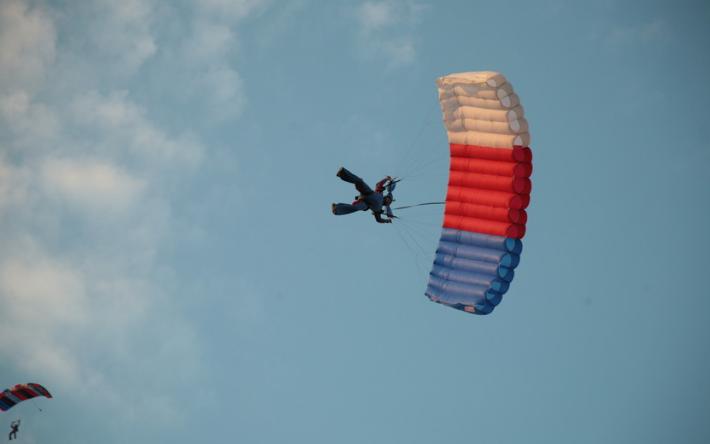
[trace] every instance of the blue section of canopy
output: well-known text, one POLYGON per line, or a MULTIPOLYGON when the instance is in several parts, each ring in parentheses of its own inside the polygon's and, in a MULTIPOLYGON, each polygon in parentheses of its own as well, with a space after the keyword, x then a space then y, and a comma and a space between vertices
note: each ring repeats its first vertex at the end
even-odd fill
POLYGON ((16 404, 17 403, 13 401, 8 398, 3 398, 5 399, 0 398, 0 411, 4 411, 8 410, 16 404))
POLYGON ((515 267, 519 264, 522 242, 518 239, 444 228, 440 240, 426 292, 426 296, 432 301, 475 314, 488 314, 499 304, 513 277, 515 267))

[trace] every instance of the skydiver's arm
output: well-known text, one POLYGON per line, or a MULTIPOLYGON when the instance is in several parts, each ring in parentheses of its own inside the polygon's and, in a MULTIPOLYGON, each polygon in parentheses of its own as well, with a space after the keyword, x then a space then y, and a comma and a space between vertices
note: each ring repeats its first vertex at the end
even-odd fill
POLYGON ((389 176, 386 176, 386 177, 377 183, 376 186, 375 191, 377 192, 381 192, 385 190, 385 189, 389 184, 389 182, 393 179, 389 176))
POLYGON ((395 217, 393 213, 392 212, 391 207, 388 205, 385 206, 386 212, 385 210, 386 215, 390 218, 394 218, 395 217))
POLYGON ((386 219, 382 218, 382 213, 381 211, 379 212, 373 212, 373 214, 375 218, 378 223, 390 223, 393 221, 390 219, 386 219))

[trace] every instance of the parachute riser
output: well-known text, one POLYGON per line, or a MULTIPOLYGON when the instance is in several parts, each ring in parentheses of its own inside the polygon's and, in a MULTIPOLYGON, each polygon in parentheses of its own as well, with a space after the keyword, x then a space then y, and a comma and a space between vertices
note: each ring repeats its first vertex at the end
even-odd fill
POLYGON ((395 210, 399 210, 417 207, 421 206, 434 205, 442 205, 446 203, 442 201, 443 202, 429 202, 411 205, 397 207, 392 209, 395 210))

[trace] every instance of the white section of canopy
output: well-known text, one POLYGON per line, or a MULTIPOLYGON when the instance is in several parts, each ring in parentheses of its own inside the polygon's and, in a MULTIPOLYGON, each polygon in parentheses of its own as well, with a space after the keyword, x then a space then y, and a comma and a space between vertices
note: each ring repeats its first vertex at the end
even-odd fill
POLYGON ((530 140, 527 121, 524 116, 524 110, 520 103, 519 97, 514 93, 512 86, 501 73, 489 71, 450 74, 437 79, 440 103, 444 122, 450 143, 503 148, 512 148, 516 145, 529 146, 530 140))
POLYGON ((489 99, 478 96, 471 97, 469 96, 457 96, 453 95, 448 97, 440 97, 441 106, 448 108, 457 105, 471 106, 483 108, 497 109, 502 106, 505 108, 512 108, 520 104, 519 97, 514 93, 502 98, 495 98, 489 99))

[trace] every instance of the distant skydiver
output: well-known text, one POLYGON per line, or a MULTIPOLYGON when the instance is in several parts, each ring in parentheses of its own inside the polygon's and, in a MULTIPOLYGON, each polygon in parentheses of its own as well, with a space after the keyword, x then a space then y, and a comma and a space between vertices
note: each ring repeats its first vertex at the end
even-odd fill
POLYGON ((21 421, 19 419, 11 422, 11 430, 9 434, 9 440, 12 440, 17 438, 17 432, 18 432, 21 421))
POLYGON ((377 223, 391 223, 395 217, 390 207, 391 204, 394 200, 392 193, 398 181, 389 176, 387 176, 377 183, 374 191, 359 177, 355 175, 342 166, 336 175, 344 181, 354 184, 360 195, 356 196, 355 200, 352 204, 340 203, 332 203, 332 212, 336 215, 343 215, 352 213, 358 211, 364 211, 371 210, 377 223), (382 218, 383 212, 388 218, 382 218), (387 190, 387 194, 383 193, 387 190))

